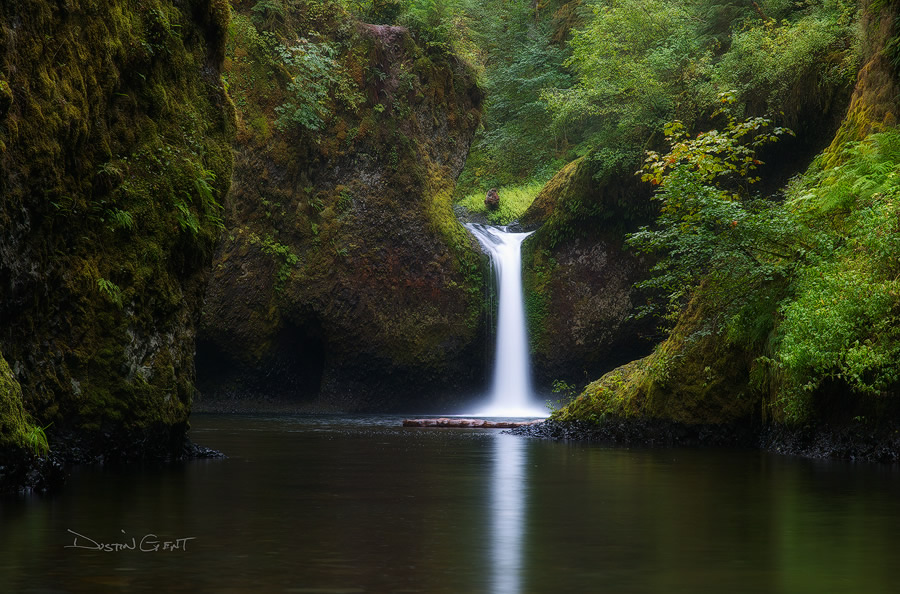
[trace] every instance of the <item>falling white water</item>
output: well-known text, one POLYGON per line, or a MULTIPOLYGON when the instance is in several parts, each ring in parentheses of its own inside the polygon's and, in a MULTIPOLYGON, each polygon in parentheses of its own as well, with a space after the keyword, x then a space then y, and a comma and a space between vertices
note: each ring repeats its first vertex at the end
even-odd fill
POLYGON ((502 228, 467 223, 468 228, 488 252, 498 279, 499 292, 496 352, 490 398, 487 407, 476 412, 476 416, 501 417, 547 417, 547 410, 536 403, 531 384, 529 355, 522 287, 521 256, 521 244, 530 233, 511 233, 502 228))

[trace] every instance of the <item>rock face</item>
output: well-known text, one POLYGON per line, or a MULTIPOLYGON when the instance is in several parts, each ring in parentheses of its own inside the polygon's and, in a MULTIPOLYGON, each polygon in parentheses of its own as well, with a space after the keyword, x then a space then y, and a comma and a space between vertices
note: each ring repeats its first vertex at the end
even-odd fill
POLYGON ((0 301, 1 401, 22 394, 24 408, 41 427, 47 425, 51 446, 65 435, 75 439, 83 450, 118 457, 166 454, 181 448, 194 389, 194 333, 207 271, 219 226, 220 206, 231 178, 230 144, 234 129, 232 108, 219 79, 229 7, 221 0, 125 2, 77 2, 4 2, 0 10, 0 301))
POLYGON ((650 216, 650 190, 641 186, 632 175, 613 176, 604 181, 595 181, 589 161, 582 158, 567 165, 544 187, 521 220, 525 228, 543 225, 525 243, 523 251, 524 284, 534 372, 539 383, 547 386, 556 379, 574 383, 583 382, 648 351, 651 344, 644 336, 653 333, 654 321, 629 320, 640 298, 633 285, 646 275, 647 263, 623 247, 624 232, 635 229, 650 216))
POLYGON ((285 13, 282 21, 251 20, 250 7, 242 7, 235 19, 228 58, 230 89, 239 107, 239 128, 233 190, 227 211, 225 237, 217 251, 198 349, 198 369, 204 401, 262 396, 308 404, 311 410, 383 410, 440 396, 479 383, 483 375, 482 316, 483 261, 476 243, 452 216, 451 193, 480 117, 482 96, 471 72, 453 57, 438 49, 424 50, 406 28, 355 23, 337 4, 327 14, 285 13), (296 37, 306 40, 305 55, 332 55, 340 82, 329 90, 328 107, 318 130, 278 119, 291 99, 292 74, 276 76, 263 88, 257 83, 271 58, 253 46, 252 39, 267 31, 288 48, 296 37))
POLYGON ((865 60, 857 79, 846 115, 827 153, 837 158, 845 142, 861 140, 870 134, 898 125, 898 104, 900 100, 900 85, 897 74, 897 21, 900 8, 896 2, 879 2, 875 0, 864 0, 860 2, 862 9, 862 29, 868 33, 862 36, 862 50, 865 60))

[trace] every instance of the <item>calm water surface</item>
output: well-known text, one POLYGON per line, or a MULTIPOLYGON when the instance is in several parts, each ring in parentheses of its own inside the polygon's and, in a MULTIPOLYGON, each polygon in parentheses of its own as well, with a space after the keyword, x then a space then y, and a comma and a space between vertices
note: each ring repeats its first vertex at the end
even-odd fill
POLYGON ((391 592, 582 593, 750 592, 754 593, 899 592, 900 583, 900 471, 893 467, 803 460, 746 451, 700 450, 631 450, 530 440, 488 430, 401 428, 397 417, 320 418, 198 415, 192 420, 194 441, 226 452, 230 459, 193 461, 176 467, 78 470, 62 493, 51 497, 0 501, 0 592, 391 592), (94 542, 138 547, 109 553, 73 547, 94 542), (163 550, 167 541, 180 549, 163 550))

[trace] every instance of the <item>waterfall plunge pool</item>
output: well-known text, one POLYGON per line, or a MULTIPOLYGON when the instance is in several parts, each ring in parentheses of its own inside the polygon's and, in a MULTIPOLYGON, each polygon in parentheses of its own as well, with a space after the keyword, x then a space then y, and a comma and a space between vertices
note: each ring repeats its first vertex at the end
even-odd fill
POLYGON ((229 459, 197 460, 174 466, 76 469, 65 489, 54 496, 5 499, 0 504, 0 592, 378 592, 470 593, 593 592, 659 593, 734 592, 759 593, 896 592, 895 557, 900 544, 900 471, 896 467, 800 459, 744 450, 626 449, 528 439, 490 430, 400 428, 400 417, 339 417, 195 415, 191 436, 199 444, 223 450, 229 459), (70 530, 101 543, 137 543, 137 548, 107 552, 71 547, 75 538, 70 530), (158 543, 190 538, 181 549, 140 552, 140 541, 149 534, 158 543))

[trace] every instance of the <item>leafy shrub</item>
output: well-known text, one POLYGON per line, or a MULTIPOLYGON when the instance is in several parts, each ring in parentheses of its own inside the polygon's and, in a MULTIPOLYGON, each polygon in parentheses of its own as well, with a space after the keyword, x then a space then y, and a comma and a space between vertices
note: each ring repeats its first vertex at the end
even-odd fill
POLYGON ((36 456, 40 457, 49 454, 50 448, 48 440, 45 432, 49 425, 42 427, 38 425, 28 425, 25 440, 27 446, 32 452, 36 456))
POLYGON ((825 227, 836 239, 836 249, 819 253, 816 262, 803 270, 794 287, 794 297, 782 304, 778 348, 773 362, 784 379, 779 396, 793 419, 808 413, 810 398, 826 379, 837 380, 858 393, 877 395, 895 392, 900 381, 900 184, 900 134, 897 130, 872 136, 847 148, 844 165, 815 173, 794 188, 789 204, 794 209, 805 212, 816 226, 825 227))
MULTIPOLYGON (((711 298, 722 303, 723 320, 741 306, 748 290, 785 273, 784 268, 794 256, 799 236, 792 215, 775 202, 752 197, 749 186, 757 179, 751 173, 762 163, 756 157, 755 150, 789 132, 764 118, 751 118, 739 121, 729 115, 722 131, 713 130, 689 137, 680 121, 665 126, 671 148, 664 156, 649 150, 644 166, 643 180, 660 186, 655 198, 661 202, 660 214, 653 228, 644 227, 628 237, 628 246, 643 252, 652 252, 661 256, 653 271, 654 275, 640 286, 662 294, 666 315, 672 319, 678 314, 687 296, 705 282, 711 298)), ((727 104, 733 99, 727 94, 720 99, 727 104)), ((649 306, 650 312, 660 304, 649 306)))
POLYGON ((824 85, 851 84, 856 74, 855 52, 849 47, 847 16, 835 11, 820 11, 793 22, 769 20, 735 33, 732 38, 730 48, 716 67, 715 79, 719 86, 736 89, 744 101, 763 105, 765 110, 774 113, 787 109, 814 89, 824 85))

